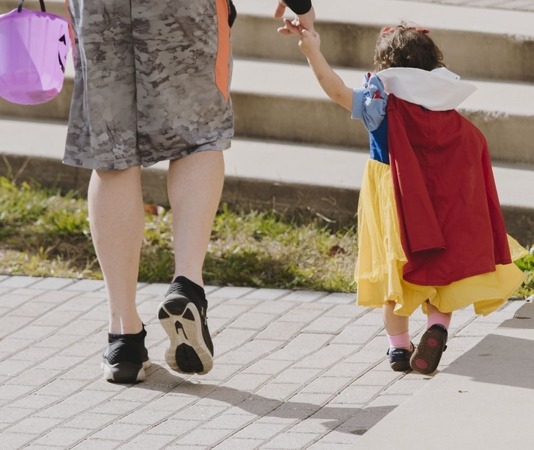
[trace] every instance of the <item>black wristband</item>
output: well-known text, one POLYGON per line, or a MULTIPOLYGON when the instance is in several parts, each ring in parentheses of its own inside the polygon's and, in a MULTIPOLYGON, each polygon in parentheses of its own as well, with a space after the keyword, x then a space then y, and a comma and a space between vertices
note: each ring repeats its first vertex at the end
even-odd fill
POLYGON ((311 0, 284 0, 284 2, 292 11, 298 15, 304 14, 308 12, 312 7, 312 3, 311 0))

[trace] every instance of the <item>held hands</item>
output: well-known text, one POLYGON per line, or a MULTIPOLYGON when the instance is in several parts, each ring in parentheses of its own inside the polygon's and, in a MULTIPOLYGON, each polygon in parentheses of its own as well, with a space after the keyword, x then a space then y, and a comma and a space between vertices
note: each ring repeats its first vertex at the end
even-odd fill
MULTIPOLYGON (((292 21, 288 19, 283 19, 285 25, 277 30, 280 34, 287 36, 294 35, 298 35, 303 29, 312 30, 314 29, 315 13, 313 6, 307 13, 298 16, 292 21)), ((286 10, 286 5, 283 0, 279 0, 279 2, 274 15, 275 18, 282 18, 286 10)))
MULTIPOLYGON (((300 36, 299 47, 305 56, 309 57, 314 53, 320 53, 320 36, 314 29, 315 13, 313 7, 305 14, 299 15, 293 20, 286 18, 283 19, 284 26, 277 29, 280 34, 287 36, 295 35, 300 36)), ((279 0, 278 6, 275 12, 275 17, 279 18, 283 16, 286 10, 286 5, 283 0, 279 0)))

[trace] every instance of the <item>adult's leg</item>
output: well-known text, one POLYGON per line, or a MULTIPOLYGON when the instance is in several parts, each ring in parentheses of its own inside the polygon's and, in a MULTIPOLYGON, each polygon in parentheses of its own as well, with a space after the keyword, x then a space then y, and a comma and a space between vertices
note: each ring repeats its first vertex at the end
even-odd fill
POLYGON ((219 203, 224 181, 224 159, 221 151, 204 151, 170 162, 168 177, 168 195, 173 214, 173 242, 175 258, 175 276, 184 276, 199 285, 203 285, 202 269, 209 242, 213 222, 219 203))
POLYGON ((140 255, 144 225, 144 215, 140 175, 141 171, 139 166, 119 171, 93 171, 89 185, 88 196, 89 219, 93 242, 103 275, 108 295, 109 309, 109 332, 115 334, 134 334, 142 331, 142 322, 136 309, 136 288, 138 276, 140 255))
POLYGON ((214 350, 208 327, 206 314, 208 304, 203 287, 202 269, 210 237, 213 221, 219 202, 224 180, 224 163, 222 151, 207 151, 194 154, 170 163, 168 182, 169 199, 173 213, 173 232, 175 256, 175 277, 158 311, 158 317, 170 340, 165 356, 167 362, 172 369, 182 373, 193 373, 204 374, 210 371, 213 365, 214 350))

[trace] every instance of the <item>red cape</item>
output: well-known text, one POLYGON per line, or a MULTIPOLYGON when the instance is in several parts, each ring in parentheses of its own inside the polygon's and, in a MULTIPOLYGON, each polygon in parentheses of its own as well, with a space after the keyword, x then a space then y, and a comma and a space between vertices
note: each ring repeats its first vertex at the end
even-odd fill
POLYGON ((404 268, 404 279, 414 284, 436 286, 445 285, 464 278, 494 271, 496 264, 510 264, 511 260, 504 223, 493 176, 487 143, 481 132, 469 121, 454 110, 444 111, 432 111, 389 95, 387 108, 389 153, 402 242, 408 261, 404 268))

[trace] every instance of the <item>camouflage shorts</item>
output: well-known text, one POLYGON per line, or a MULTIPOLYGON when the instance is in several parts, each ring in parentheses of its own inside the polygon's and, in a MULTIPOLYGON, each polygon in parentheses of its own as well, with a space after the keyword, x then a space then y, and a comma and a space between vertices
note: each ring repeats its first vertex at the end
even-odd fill
POLYGON ((233 120, 229 89, 231 68, 230 31, 228 23, 228 0, 69 0, 69 10, 76 46, 74 59, 75 77, 64 162, 69 165, 99 170, 119 170, 134 166, 149 166, 159 161, 176 159, 198 151, 227 149, 233 134, 233 120))

